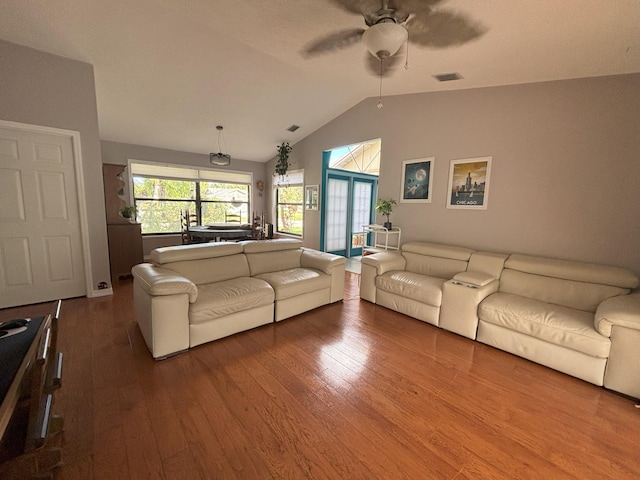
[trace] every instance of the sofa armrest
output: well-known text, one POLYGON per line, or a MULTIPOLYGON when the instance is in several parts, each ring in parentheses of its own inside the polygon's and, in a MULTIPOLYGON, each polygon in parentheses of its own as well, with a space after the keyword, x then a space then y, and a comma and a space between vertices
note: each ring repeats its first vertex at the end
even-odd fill
POLYGON ((403 271, 406 266, 406 260, 404 256, 398 253, 390 252, 380 252, 372 255, 363 256, 361 262, 360 291, 360 298, 369 302, 376 303, 377 292, 376 289, 376 278, 384 273, 388 271, 400 270, 403 271))
POLYGON ((321 271, 327 274, 331 274, 333 269, 346 263, 346 259, 341 256, 315 250, 311 249, 303 248, 300 260, 301 264, 301 267, 310 268, 321 271))
POLYGON ((134 303, 135 317, 145 341, 153 357, 157 359, 166 357, 189 348, 190 343, 189 328, 189 304, 195 302, 197 295, 197 288, 193 283, 168 269, 154 266, 150 264, 138 264, 131 269, 134 277, 134 303))
POLYGON ((640 342, 640 294, 632 294, 613 297, 603 301, 597 308, 594 321, 597 331, 611 340, 611 346, 604 376, 604 387, 640 399, 640 350, 638 346, 640 342))
POLYGON ((467 271, 455 275, 453 279, 443 283, 443 291, 439 322, 440 327, 471 339, 476 339, 479 319, 478 314, 478 307, 481 302, 490 295, 498 291, 499 281, 491 275, 475 271, 467 271))
POLYGON ((402 271, 405 270, 406 264, 406 260, 404 256, 398 253, 390 252, 381 252, 371 255, 363 256, 361 262, 362 264, 374 267, 377 275, 381 275, 386 272, 398 270, 402 271))
POLYGON ((189 303, 195 303, 198 293, 196 285, 194 283, 170 270, 147 263, 135 265, 132 269, 132 273, 134 277, 134 281, 148 294, 152 296, 165 296, 179 294, 187 294, 189 299, 189 303))
POLYGON ((596 330, 601 334, 610 338, 614 326, 619 326, 634 330, 640 330, 640 294, 631 294, 629 295, 621 295, 604 300, 597 308, 594 321, 596 330))
POLYGON ((300 258, 300 265, 304 268, 310 268, 321 271, 331 276, 330 302, 333 303, 343 300, 344 294, 345 270, 346 259, 341 256, 306 248, 302 248, 302 252, 300 258))

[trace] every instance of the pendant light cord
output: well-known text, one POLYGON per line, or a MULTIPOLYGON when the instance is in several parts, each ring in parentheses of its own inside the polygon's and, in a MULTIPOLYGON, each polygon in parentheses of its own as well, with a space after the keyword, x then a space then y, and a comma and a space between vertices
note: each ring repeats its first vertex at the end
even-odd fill
POLYGON ((219 153, 222 153, 221 144, 221 136, 223 131, 223 127, 221 126, 217 126, 216 128, 218 132, 218 149, 219 153))

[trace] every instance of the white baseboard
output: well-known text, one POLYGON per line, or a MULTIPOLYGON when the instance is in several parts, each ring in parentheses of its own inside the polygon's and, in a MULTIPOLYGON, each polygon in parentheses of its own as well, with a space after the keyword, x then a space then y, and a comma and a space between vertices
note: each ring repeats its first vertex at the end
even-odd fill
POLYGON ((92 298, 108 296, 113 295, 113 289, 111 288, 105 288, 107 289, 103 289, 93 290, 87 294, 87 298, 92 298))

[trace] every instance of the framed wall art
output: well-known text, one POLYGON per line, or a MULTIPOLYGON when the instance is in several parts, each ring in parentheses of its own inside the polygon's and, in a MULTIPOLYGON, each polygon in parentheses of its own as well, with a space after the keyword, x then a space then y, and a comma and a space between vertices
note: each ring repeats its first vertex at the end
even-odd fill
POLYGON ((487 209, 492 157, 479 157, 467 159, 453 160, 450 163, 449 181, 447 192, 447 208, 468 209, 487 209))
POLYGON ((305 210, 318 210, 318 189, 319 189, 318 185, 310 185, 305 187, 305 210))
POLYGON ((434 157, 423 158, 403 161, 402 168, 400 203, 431 203, 432 192, 434 157))

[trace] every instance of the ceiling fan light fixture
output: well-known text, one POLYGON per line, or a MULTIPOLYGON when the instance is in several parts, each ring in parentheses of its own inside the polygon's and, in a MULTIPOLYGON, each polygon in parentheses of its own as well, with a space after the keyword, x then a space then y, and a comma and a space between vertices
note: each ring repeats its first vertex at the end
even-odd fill
POLYGON ((378 23, 368 28, 362 35, 362 39, 369 52, 375 57, 382 59, 395 55, 408 38, 408 32, 403 26, 398 24, 391 20, 378 23))

